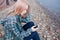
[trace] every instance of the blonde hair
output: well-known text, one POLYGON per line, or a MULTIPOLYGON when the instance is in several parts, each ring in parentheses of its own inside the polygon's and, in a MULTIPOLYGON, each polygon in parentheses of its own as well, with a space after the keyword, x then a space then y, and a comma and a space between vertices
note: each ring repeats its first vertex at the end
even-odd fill
POLYGON ((20 13, 21 13, 25 10, 28 11, 29 7, 28 3, 27 5, 26 2, 21 1, 19 2, 18 0, 15 6, 17 6, 15 8, 15 12, 20 13))

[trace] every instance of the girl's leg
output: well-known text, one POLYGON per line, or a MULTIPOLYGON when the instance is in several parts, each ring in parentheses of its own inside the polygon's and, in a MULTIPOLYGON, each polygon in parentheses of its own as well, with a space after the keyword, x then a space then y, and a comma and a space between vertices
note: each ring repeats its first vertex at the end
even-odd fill
POLYGON ((33 38, 33 40, 40 40, 40 38, 37 32, 35 31, 36 32, 32 32, 32 34, 31 34, 33 38))
POLYGON ((31 20, 31 22, 29 22, 23 26, 23 28, 25 31, 35 25, 34 24, 31 20))
POLYGON ((32 32, 30 36, 29 34, 29 36, 24 38, 24 40, 32 40, 30 39, 36 40, 40 40, 39 36, 37 32, 32 32))

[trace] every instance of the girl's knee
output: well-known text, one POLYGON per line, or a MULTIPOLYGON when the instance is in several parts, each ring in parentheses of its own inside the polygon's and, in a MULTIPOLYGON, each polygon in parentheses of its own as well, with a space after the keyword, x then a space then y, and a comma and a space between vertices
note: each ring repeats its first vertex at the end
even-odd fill
POLYGON ((31 21, 31 22, 26 23, 29 24, 30 27, 33 27, 35 25, 34 22, 31 21))
POLYGON ((29 22, 23 26, 23 29, 26 30, 34 26, 34 22, 30 21, 32 22, 29 22))

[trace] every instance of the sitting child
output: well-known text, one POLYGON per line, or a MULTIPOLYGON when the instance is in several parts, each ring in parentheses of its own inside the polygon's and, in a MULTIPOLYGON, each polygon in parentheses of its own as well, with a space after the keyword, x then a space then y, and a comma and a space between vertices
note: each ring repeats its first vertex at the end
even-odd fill
POLYGON ((35 27, 33 22, 31 21, 30 20, 29 14, 28 13, 29 7, 26 3, 26 6, 25 4, 22 0, 18 0, 16 3, 15 8, 15 10, 9 14, 5 20, 0 20, 0 25, 1 23, 3 27, 4 25, 4 32, 5 32, 4 36, 4 40, 32 40, 30 39, 36 40, 40 40, 38 33, 35 31, 39 28, 33 28, 35 27), (27 23, 22 27, 21 23, 23 22, 27 23), (18 4, 19 4, 19 5, 18 6, 18 4))

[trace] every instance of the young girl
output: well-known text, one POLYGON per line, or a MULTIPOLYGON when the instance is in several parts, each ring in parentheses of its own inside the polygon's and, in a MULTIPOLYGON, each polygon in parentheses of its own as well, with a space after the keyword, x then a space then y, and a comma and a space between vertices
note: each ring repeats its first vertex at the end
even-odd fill
POLYGON ((7 18, 4 19, 6 20, 0 20, 0 25, 1 23, 3 27, 4 25, 4 32, 5 32, 4 36, 4 40, 32 40, 30 39, 36 40, 40 40, 37 32, 35 31, 39 28, 33 28, 35 27, 33 22, 31 22, 29 16, 28 12, 29 8, 28 4, 25 4, 24 0, 17 0, 17 1, 14 7, 14 10, 11 12, 10 13, 7 17, 7 18), (21 23, 23 22, 27 23, 22 27, 21 23))

